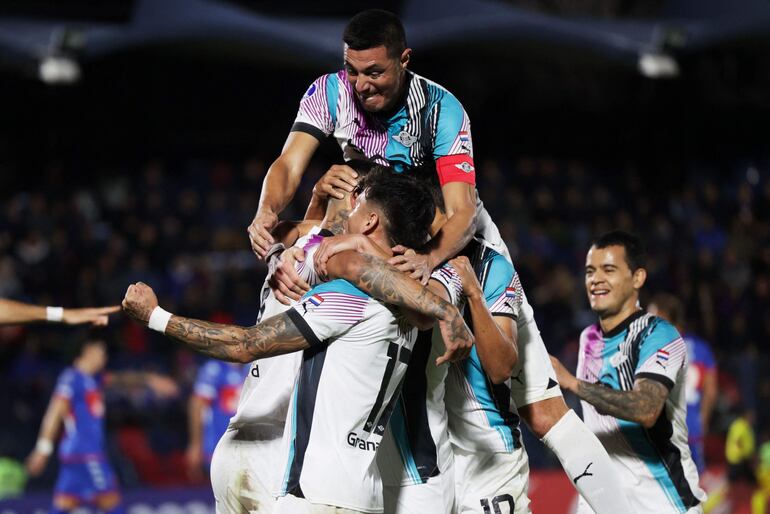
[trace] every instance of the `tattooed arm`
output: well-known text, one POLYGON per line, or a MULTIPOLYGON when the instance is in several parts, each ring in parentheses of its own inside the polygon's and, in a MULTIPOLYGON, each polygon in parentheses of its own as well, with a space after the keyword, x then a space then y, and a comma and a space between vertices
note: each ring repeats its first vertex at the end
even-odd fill
MULTIPOLYGON (((270 318, 255 326, 245 327, 215 323, 172 315, 166 327, 165 335, 177 340, 200 353, 213 358, 233 362, 247 363, 259 358, 269 357, 306 349, 310 345, 291 320, 288 313, 283 313, 270 318)), ((158 304, 156 296, 149 286, 140 282, 129 287, 123 302, 123 309, 129 316, 143 323, 148 323, 151 313, 158 304)))
POLYGON ((636 378, 633 389, 629 391, 616 390, 599 383, 591 383, 578 379, 566 370, 562 364, 552 356, 551 359, 561 387, 574 393, 580 398, 594 406, 601 414, 639 423, 647 428, 651 428, 657 420, 664 406, 669 393, 668 388, 660 382, 647 378, 636 378))
POLYGON ((345 279, 369 295, 386 303, 414 310, 418 313, 438 320, 440 328, 448 351, 436 361, 437 366, 448 361, 462 360, 467 357, 474 343, 474 338, 456 307, 439 297, 415 280, 410 278, 380 258, 348 250, 331 256, 327 263, 327 271, 330 277, 345 279))

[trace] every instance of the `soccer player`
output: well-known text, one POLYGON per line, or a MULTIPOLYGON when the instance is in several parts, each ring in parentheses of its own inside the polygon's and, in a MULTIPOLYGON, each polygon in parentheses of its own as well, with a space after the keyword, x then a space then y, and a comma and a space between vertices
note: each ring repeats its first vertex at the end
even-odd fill
POLYGON ((81 350, 72 367, 68 367, 60 375, 52 398, 43 420, 38 440, 34 450, 27 459, 27 468, 32 477, 42 473, 54 448, 54 441, 61 426, 64 425, 64 434, 59 447, 60 471, 54 490, 53 513, 71 512, 83 504, 91 504, 107 514, 123 513, 117 481, 107 458, 105 450, 103 387, 106 383, 111 387, 121 388, 145 384, 159 394, 170 397, 178 393, 176 384, 169 379, 158 375, 146 373, 102 373, 107 361, 106 345, 102 339, 90 338, 83 343, 81 350))
POLYGON ((248 368, 238 364, 222 362, 214 359, 209 359, 199 368, 188 405, 188 423, 189 437, 186 458, 190 475, 196 477, 200 475, 203 467, 209 470, 214 450, 220 438, 224 433, 232 416, 236 413, 241 388, 248 368))
MULTIPOLYGON (((625 493, 637 513, 700 513, 706 496, 698 484, 698 472, 687 447, 686 406, 685 394, 687 359, 685 344, 677 330, 668 322, 643 311, 639 304, 639 293, 646 280, 644 249, 639 238, 621 231, 614 231, 599 237, 590 248, 586 257, 585 286, 591 309, 599 316, 599 322, 586 328, 581 335, 576 378, 557 360, 552 357, 561 387, 573 392, 581 399, 586 424, 601 440, 614 462, 625 493)), ((577 511, 582 514, 592 511, 582 500, 577 511)), ((582 475, 589 477, 594 469, 589 466, 582 475)))
MULTIPOLYGON (((400 20, 393 14, 375 9, 361 12, 350 20, 343 33, 345 69, 317 78, 300 101, 299 112, 281 154, 270 167, 264 181, 258 211, 248 230, 253 250, 262 258, 274 241, 269 232, 292 197, 312 156, 323 139, 333 136, 341 146, 345 160, 364 157, 408 173, 410 167, 435 166, 447 211, 447 221, 426 253, 407 251, 390 259, 390 263, 427 283, 433 268, 458 254, 475 235, 499 253, 510 259, 499 232, 478 198, 475 188, 475 172, 469 119, 459 101, 447 90, 407 69, 411 53, 400 20)), ((517 379, 512 386, 520 413, 532 430, 556 454, 571 479, 583 471, 586 462, 595 461, 596 479, 573 482, 578 490, 600 514, 620 512, 627 504, 617 493, 612 473, 606 477, 601 462, 609 463, 609 459, 593 460, 594 453, 602 453, 601 445, 565 405, 540 335, 521 341, 519 367, 513 371, 517 379)), ((279 294, 295 300, 305 291, 289 263, 284 270, 290 279, 276 284, 279 294)), ((356 173, 344 166, 335 166, 329 171, 336 176, 337 189, 351 191, 356 173)), ((322 206, 322 201, 311 205, 309 216, 316 219, 322 215, 311 211, 322 206)))
MULTIPOLYGON (((465 358, 472 345, 472 338, 457 309, 378 259, 353 252, 342 252, 328 261, 328 273, 333 276, 345 275, 350 281, 334 280, 315 287, 297 305, 250 328, 221 325, 177 317, 160 310, 152 291, 144 284, 131 285, 123 305, 130 315, 162 331, 202 352, 225 360, 250 361, 256 358, 303 350, 303 362, 294 392, 287 422, 288 461, 274 512, 337 512, 338 508, 361 512, 382 512, 381 485, 374 458, 393 406, 392 401, 404 374, 414 340, 414 330, 398 312, 362 292, 366 290, 388 303, 414 309, 424 315, 438 319, 447 344, 447 353, 436 362, 465 358)), ((425 240, 434 212, 405 224, 388 218, 404 214, 384 207, 389 201, 404 194, 403 186, 378 199, 373 188, 366 188, 356 197, 356 204, 347 221, 349 231, 366 234, 383 249, 401 239, 395 234, 418 231, 414 241, 425 240)), ((433 205, 428 194, 419 204, 433 205)))
POLYGON ((684 332, 684 316, 683 307, 677 298, 669 294, 661 293, 652 298, 647 311, 668 321, 682 334, 687 349, 688 363, 686 379, 686 385, 688 441, 692 456, 700 473, 705 472, 704 438, 707 432, 710 420, 717 398, 717 371, 715 359, 708 343, 694 334, 684 332))
POLYGON ((95 326, 108 325, 108 315, 119 310, 121 306, 113 306, 107 307, 66 309, 61 307, 43 306, 28 304, 8 299, 0 298, 0 325, 7 324, 23 324, 46 321, 51 322, 58 322, 70 325, 89 323, 95 326))

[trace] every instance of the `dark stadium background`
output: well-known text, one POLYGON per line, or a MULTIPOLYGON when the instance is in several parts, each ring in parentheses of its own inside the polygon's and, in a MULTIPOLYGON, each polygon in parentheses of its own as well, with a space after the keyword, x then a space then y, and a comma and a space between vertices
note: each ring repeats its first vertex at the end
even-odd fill
MULTIPOLYGON (((341 64, 340 34, 345 18, 368 6, 386 7, 403 15, 413 52, 411 69, 447 87, 460 99, 471 117, 480 193, 507 240, 550 351, 574 365, 578 333, 593 320, 582 290, 582 259, 592 237, 617 226, 644 236, 651 256, 647 293, 671 291, 685 303, 689 327, 712 343, 718 361, 720 396, 707 445, 711 481, 724 480, 724 431, 739 412, 753 412, 758 444, 769 439, 770 237, 770 13, 767 2, 625 1, 513 0, 506 2, 340 2, 174 1, 165 8, 143 1, 51 2, 3 2, 0 18, 0 295, 42 304, 87 305, 119 303, 128 284, 140 279, 156 287, 166 308, 185 315, 252 323, 265 268, 251 255, 245 230, 255 211, 265 167, 277 156, 295 115, 299 98, 313 79, 341 64), (73 84, 47 85, 37 76, 39 61, 52 50, 80 62, 82 77, 73 84), (639 72, 639 57, 650 52, 675 59, 677 76, 654 79, 639 72), (280 37, 290 25, 312 31, 306 44, 280 37), (119 45, 98 29, 137 32, 119 45), (181 29, 153 33, 152 24, 181 29), (190 19, 210 21, 186 26, 190 19)), ((205 483, 191 483, 181 465, 186 441, 185 401, 199 358, 115 315, 108 331, 113 369, 149 369, 172 374, 186 391, 178 400, 161 403, 139 390, 120 393, 108 405, 110 451, 125 490, 142 497, 178 490, 207 499, 205 483)), ((72 359, 72 344, 85 336, 81 329, 0 327, 0 455, 22 461, 31 450, 58 371, 72 359)), ((527 446, 534 469, 533 482, 570 500, 573 491, 548 451, 529 437, 527 446)), ((341 156, 332 142, 322 147, 285 218, 302 216, 313 180, 341 156)), ((30 481, 26 495, 46 504, 56 472, 52 464, 43 478, 30 481)))

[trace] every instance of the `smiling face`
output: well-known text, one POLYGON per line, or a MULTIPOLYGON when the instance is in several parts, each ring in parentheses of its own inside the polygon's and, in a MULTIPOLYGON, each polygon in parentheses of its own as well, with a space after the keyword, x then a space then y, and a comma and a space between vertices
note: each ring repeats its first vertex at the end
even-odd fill
POLYGON ((606 319, 617 316, 622 320, 636 310, 639 291, 646 278, 646 271, 642 268, 632 271, 629 266, 626 257, 626 249, 621 245, 611 245, 603 248, 591 247, 586 258, 585 281, 586 290, 591 309, 599 315, 600 319, 606 319))
POLYGON ((347 78, 359 101, 366 111, 374 113, 391 109, 399 99, 405 83, 406 73, 406 68, 411 50, 407 48, 400 56, 394 57, 390 56, 385 46, 379 46, 362 50, 352 50, 346 44, 344 54, 347 78))

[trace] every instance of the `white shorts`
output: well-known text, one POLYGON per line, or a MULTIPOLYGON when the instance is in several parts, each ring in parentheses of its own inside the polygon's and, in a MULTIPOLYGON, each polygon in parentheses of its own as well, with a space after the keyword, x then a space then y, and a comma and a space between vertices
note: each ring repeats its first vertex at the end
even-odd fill
POLYGON ((534 319, 528 323, 518 327, 518 339, 519 359, 512 372, 511 387, 511 394, 516 406, 520 407, 563 395, 556 379, 556 375, 547 351, 534 319))
POLYGON ((276 502, 273 514, 363 514, 363 512, 344 508, 318 504, 314 504, 305 499, 291 495, 287 495, 278 498, 276 502))
POLYGON ((528 482, 529 474, 528 460, 523 447, 511 453, 492 453, 470 452, 455 447, 455 491, 456 513, 461 514, 529 514, 528 482))
POLYGON ((273 512, 276 501, 270 492, 268 487, 254 470, 254 466, 266 466, 265 459, 260 458, 265 454, 260 446, 264 443, 254 442, 247 430, 228 429, 219 440, 213 455, 210 474, 217 514, 241 514, 252 513, 269 514, 273 512))
POLYGON ((423 484, 396 486, 383 486, 384 508, 385 514, 446 514, 454 511, 454 490, 455 486, 453 472, 449 472, 441 473, 434 477, 429 478, 427 482, 423 484))

